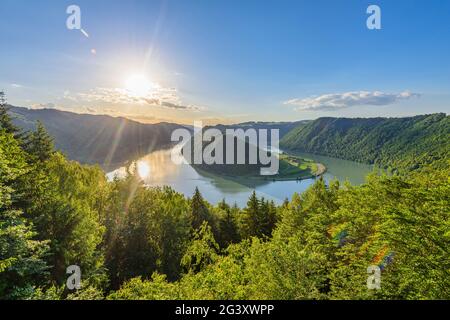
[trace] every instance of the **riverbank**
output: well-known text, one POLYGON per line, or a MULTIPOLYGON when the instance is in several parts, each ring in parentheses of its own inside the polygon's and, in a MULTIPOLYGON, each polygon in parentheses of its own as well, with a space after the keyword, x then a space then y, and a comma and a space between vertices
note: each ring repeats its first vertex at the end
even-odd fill
POLYGON ((262 177, 264 176, 259 177, 267 181, 300 181, 308 179, 312 179, 317 178, 321 176, 326 173, 327 169, 326 166, 321 163, 315 163, 316 169, 315 168, 315 173, 307 176, 303 175, 302 176, 290 177, 279 177, 271 178, 268 176, 262 177))
POLYGON ((279 158, 279 170, 278 174, 271 176, 267 176, 251 174, 242 174, 242 170, 240 175, 225 174, 216 169, 214 170, 208 170, 197 168, 195 169, 205 172, 213 173, 226 179, 238 179, 240 180, 245 179, 255 181, 299 181, 317 178, 323 175, 328 170, 324 164, 308 159, 302 158, 298 156, 286 153, 282 153, 279 158))
MULTIPOLYGON (((326 168, 326 172, 321 175, 326 182, 335 178, 342 182, 348 180, 353 184, 358 185, 364 183, 365 176, 372 171, 372 167, 350 161, 309 154, 298 154, 292 153, 300 158, 308 160, 313 170, 306 175, 304 171, 299 179, 294 176, 282 178, 278 176, 262 176, 255 174, 253 178, 248 175, 224 175, 215 170, 214 172, 201 170, 188 164, 176 165, 171 161, 171 151, 154 151, 137 161, 146 163, 151 168, 149 176, 143 180, 148 187, 157 187, 168 186, 190 198, 197 186, 204 196, 210 203, 215 204, 225 199, 231 203, 236 203, 241 207, 245 207, 249 196, 254 189, 258 195, 275 201, 279 205, 287 198, 291 197, 293 192, 301 193, 315 182, 318 167, 316 163, 322 163, 326 168), (275 177, 277 183, 273 182, 275 177)), ((116 170, 108 172, 107 176, 110 181, 116 176, 123 179, 127 173, 127 167, 121 167, 116 170)))
POLYGON ((316 163, 317 168, 316 171, 315 175, 318 176, 319 176, 323 175, 326 171, 327 170, 326 166, 321 163, 316 163))

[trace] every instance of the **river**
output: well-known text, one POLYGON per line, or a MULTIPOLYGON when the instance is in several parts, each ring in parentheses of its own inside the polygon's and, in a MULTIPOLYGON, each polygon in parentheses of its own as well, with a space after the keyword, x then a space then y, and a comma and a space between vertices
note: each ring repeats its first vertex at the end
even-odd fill
MULTIPOLYGON (((147 186, 160 186, 167 185, 191 198, 196 186, 204 197, 209 203, 215 204, 224 199, 230 204, 236 204, 241 207, 245 206, 249 196, 254 189, 260 197, 273 200, 278 204, 283 202, 285 198, 290 198, 294 192, 301 193, 314 183, 315 179, 309 179, 298 181, 271 181, 244 179, 237 178, 232 180, 219 176, 203 172, 199 172, 187 164, 176 165, 172 162, 170 150, 160 150, 152 153, 138 160, 138 171, 147 186)), ((372 170, 372 166, 345 160, 311 154, 293 153, 304 158, 308 158, 325 165, 327 170, 323 177, 327 181, 336 178, 341 181, 349 180, 353 184, 360 184, 364 182, 364 177, 372 170)), ((122 177, 126 171, 125 166, 106 174, 110 180, 115 176, 122 177)))

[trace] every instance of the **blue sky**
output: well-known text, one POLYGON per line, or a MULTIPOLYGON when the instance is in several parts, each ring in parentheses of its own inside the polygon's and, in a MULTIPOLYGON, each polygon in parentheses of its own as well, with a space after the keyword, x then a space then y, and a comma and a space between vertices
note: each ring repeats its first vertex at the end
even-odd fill
POLYGON ((450 1, 400 0, 393 1, 331 0, 300 1, 232 0, 105 1, 95 0, 51 1, 1 0, 0 38, 2 42, 0 53, 0 90, 5 90, 11 104, 36 108, 49 107, 78 112, 97 113, 125 116, 145 122, 171 121, 188 123, 198 119, 208 123, 226 123, 253 120, 273 121, 311 119, 323 116, 343 117, 400 116, 450 111, 450 1), (89 34, 88 38, 79 30, 66 29, 67 7, 72 3, 81 8, 81 27, 89 34), (382 30, 369 30, 366 26, 366 9, 371 3, 381 7, 382 30), (136 92, 136 83, 140 78, 147 84, 143 87, 139 84, 136 92))

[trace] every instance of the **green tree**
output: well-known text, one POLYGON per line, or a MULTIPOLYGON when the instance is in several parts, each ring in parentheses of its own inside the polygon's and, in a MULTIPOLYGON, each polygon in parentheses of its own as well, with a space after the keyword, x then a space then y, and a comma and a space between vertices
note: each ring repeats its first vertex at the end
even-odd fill
POLYGON ((106 263, 109 272, 112 288, 118 288, 122 282, 136 276, 149 277, 156 271, 164 274, 171 280, 177 279, 180 274, 180 262, 188 244, 190 232, 189 202, 183 196, 169 188, 146 188, 136 177, 130 176, 122 180, 113 180, 105 211, 105 224, 107 229, 104 240, 106 263))
POLYGON ((43 124, 39 120, 37 123, 36 130, 28 135, 26 140, 26 144, 25 144, 27 152, 34 156, 40 161, 45 161, 49 159, 54 152, 54 148, 53 139, 47 132, 43 124))
POLYGON ((261 236, 260 221, 260 203, 255 191, 253 191, 250 197, 244 210, 243 223, 243 229, 245 237, 247 238, 255 236, 261 236))
POLYGON ((20 130, 14 125, 11 117, 8 112, 10 108, 8 106, 5 93, 2 91, 0 91, 0 130, 4 130, 4 132, 12 134, 17 138, 19 134, 20 130))
POLYGON ((215 240, 211 228, 207 222, 203 222, 199 229, 195 231, 194 239, 188 248, 186 252, 181 261, 181 264, 186 271, 196 273, 200 271, 209 265, 215 262, 218 258, 219 246, 215 240))
POLYGON ((211 216, 209 211, 198 188, 196 186, 194 194, 191 200, 191 214, 192 228, 195 230, 199 228, 203 223, 205 221, 211 222, 211 216))
POLYGON ((239 229, 238 227, 237 216, 240 212, 239 208, 235 205, 232 209, 223 199, 218 205, 219 227, 220 233, 218 242, 221 248, 225 248, 229 245, 233 243, 238 243, 240 240, 239 229))
POLYGON ((277 212, 277 207, 272 199, 268 204, 268 225, 269 235, 271 235, 272 231, 275 229, 277 221, 278 221, 277 212))
POLYGON ((134 278, 128 281, 118 290, 111 293, 107 298, 109 300, 170 300, 183 299, 179 291, 179 285, 177 284, 167 282, 165 275, 154 273, 152 276, 151 280, 144 280, 140 277, 134 278))
POLYGON ((35 238, 36 234, 31 223, 23 217, 23 212, 15 204, 17 194, 15 189, 18 176, 25 175, 26 169, 25 156, 20 149, 18 144, 11 134, 6 133, 4 129, 0 133, 0 299, 17 299, 29 297, 33 292, 33 286, 41 283, 47 270, 47 266, 44 260, 45 255, 48 249, 45 241, 37 241, 35 238))
POLYGON ((64 282, 66 278, 66 267, 75 264, 81 267, 85 279, 91 276, 102 275, 103 259, 100 247, 104 228, 101 224, 102 197, 106 186, 106 180, 104 174, 99 168, 83 166, 75 162, 67 161, 63 155, 55 153, 46 161, 31 165, 31 169, 24 180, 21 192, 27 200, 23 205, 26 216, 35 224, 38 240, 49 240, 50 251, 46 260, 52 267, 50 281, 54 281, 58 285, 64 282))

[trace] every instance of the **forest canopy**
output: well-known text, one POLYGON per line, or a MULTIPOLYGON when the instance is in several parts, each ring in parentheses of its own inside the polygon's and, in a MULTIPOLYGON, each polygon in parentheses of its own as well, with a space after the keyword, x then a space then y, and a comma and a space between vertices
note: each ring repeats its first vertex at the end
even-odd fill
POLYGON ((450 159, 450 116, 443 113, 437 113, 428 115, 420 115, 412 117, 398 118, 358 118, 354 119, 346 118, 321 118, 304 124, 300 124, 285 135, 280 142, 282 148, 323 155, 366 163, 375 164, 380 167, 404 172, 415 170, 428 166, 438 167, 442 169, 448 166, 448 159, 450 159))
MULTIPOLYGON (((251 194, 244 209, 223 201, 214 206, 206 201, 197 189, 190 199, 168 187, 149 188, 134 174, 108 182, 103 171, 97 166, 82 165, 67 158, 53 148, 53 140, 39 122, 34 130, 23 131, 15 127, 7 111, 7 105, 3 93, 0 108, 0 299, 450 299, 450 219, 450 170, 447 144, 441 143, 448 126, 448 117, 440 115, 418 118, 415 126, 420 132, 425 126, 432 136, 422 136, 416 148, 393 152, 385 145, 380 160, 387 164, 411 164, 408 157, 419 159, 419 169, 410 174, 370 175, 362 186, 354 186, 336 181, 328 183, 320 179, 306 191, 279 205, 251 194), (82 273, 82 285, 80 290, 68 290, 66 268, 71 265, 78 265, 82 273), (377 265, 381 271, 381 286, 379 290, 368 290, 367 285, 367 267, 377 265), (435 141, 432 154, 425 146, 430 141, 435 141)), ((354 156, 368 161, 375 145, 369 145, 354 156)), ((337 155, 337 148, 330 144, 327 152, 337 155)), ((398 146, 405 142, 397 137, 398 146)), ((354 152, 347 147, 341 152, 354 152)))

